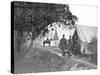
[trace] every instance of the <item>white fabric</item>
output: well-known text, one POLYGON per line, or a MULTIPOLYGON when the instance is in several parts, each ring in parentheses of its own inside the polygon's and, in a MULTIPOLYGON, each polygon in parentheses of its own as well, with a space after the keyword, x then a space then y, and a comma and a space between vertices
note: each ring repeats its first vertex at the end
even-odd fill
POLYGON ((87 43, 91 42, 92 38, 97 38, 97 28, 95 27, 83 26, 77 25, 77 29, 78 35, 82 42, 89 42, 87 43))
MULTIPOLYGON (((54 46, 55 44, 58 45, 60 40, 61 39, 63 34, 64 34, 66 39, 69 39, 70 34, 71 36, 72 37, 75 31, 75 28, 71 30, 67 27, 63 25, 65 24, 58 22, 56 23, 52 23, 53 26, 51 28, 49 24, 48 27, 48 28, 50 32, 44 37, 40 40, 42 41, 38 41, 41 43, 42 46, 44 40, 46 40, 48 36, 49 39, 53 39, 55 34, 55 31, 57 31, 57 33, 59 40, 56 40, 51 41, 51 46, 54 46), (53 31, 51 30, 53 27, 54 30, 53 31), (60 24, 60 28, 59 26, 60 24), (56 43, 54 42, 56 41, 56 43)), ((95 27, 91 27, 79 25, 76 25, 77 30, 78 34, 79 39, 80 37, 81 42, 85 43, 83 42, 85 42, 89 43, 93 37, 96 37, 97 39, 97 28, 95 27)))

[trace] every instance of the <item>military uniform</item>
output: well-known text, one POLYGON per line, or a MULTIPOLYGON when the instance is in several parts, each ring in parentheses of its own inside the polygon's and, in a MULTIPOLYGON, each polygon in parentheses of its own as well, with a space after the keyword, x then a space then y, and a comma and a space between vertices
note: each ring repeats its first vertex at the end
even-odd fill
POLYGON ((65 50, 67 50, 67 40, 64 38, 63 37, 60 41, 59 47, 61 48, 62 52, 62 56, 65 56, 66 52, 65 50))
POLYGON ((72 54, 72 39, 69 39, 68 42, 68 55, 71 56, 72 54))

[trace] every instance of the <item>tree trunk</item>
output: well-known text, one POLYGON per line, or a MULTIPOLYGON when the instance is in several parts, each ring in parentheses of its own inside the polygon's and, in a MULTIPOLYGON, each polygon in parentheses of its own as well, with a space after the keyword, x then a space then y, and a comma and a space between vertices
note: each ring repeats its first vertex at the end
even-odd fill
POLYGON ((24 56, 32 49, 33 45, 33 43, 35 38, 32 34, 31 42, 30 45, 28 49, 25 53, 24 56))

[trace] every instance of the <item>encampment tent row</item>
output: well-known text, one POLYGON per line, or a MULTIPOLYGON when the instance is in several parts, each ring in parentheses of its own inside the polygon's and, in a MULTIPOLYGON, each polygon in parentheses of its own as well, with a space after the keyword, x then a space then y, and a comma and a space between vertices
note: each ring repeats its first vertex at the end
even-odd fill
POLYGON ((47 39, 47 37, 50 39, 52 39, 51 44, 51 46, 58 46, 59 44, 60 39, 61 39, 63 34, 64 34, 66 39, 68 40, 70 35, 72 38, 75 33, 75 29, 77 31, 78 35, 79 38, 81 43, 87 43, 91 42, 92 38, 97 38, 97 27, 92 27, 81 25, 76 25, 76 27, 70 30, 69 27, 65 26, 64 28, 64 24, 59 22, 51 24, 54 26, 49 27, 51 26, 48 26, 49 32, 50 33, 46 34, 46 36, 41 39, 41 43, 39 44, 43 45, 43 43, 42 42, 47 39), (54 30, 53 31, 51 30, 53 27, 54 30))

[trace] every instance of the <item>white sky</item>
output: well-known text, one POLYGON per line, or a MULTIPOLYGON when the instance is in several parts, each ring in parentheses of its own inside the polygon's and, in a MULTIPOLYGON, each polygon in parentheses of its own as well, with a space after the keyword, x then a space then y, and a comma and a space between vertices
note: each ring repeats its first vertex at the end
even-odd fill
POLYGON ((96 26, 97 26, 97 8, 94 6, 90 6, 76 5, 69 5, 70 7, 71 12, 79 18, 79 22, 77 22, 77 24, 82 25, 96 26))

